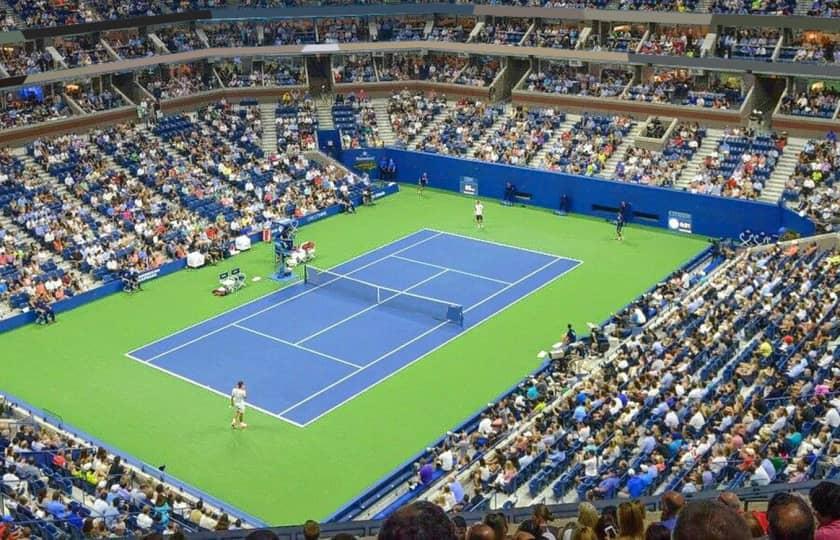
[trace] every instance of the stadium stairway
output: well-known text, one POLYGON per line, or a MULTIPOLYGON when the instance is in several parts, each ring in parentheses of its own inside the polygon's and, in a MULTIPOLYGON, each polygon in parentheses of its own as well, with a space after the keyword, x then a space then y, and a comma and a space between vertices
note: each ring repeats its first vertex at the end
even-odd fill
POLYGON ((545 158, 549 150, 560 138, 561 134, 569 130, 581 119, 581 115, 576 114, 566 113, 566 119, 552 135, 550 139, 546 141, 546 144, 533 157, 529 164, 530 166, 538 168, 544 168, 545 158))
MULTIPOLYGON (((30 156, 23 147, 13 149, 13 153, 24 163, 24 167, 30 174, 38 177, 40 183, 51 186, 53 191, 61 197, 78 198, 68 191, 64 183, 51 175, 30 156)), ((79 272, 80 280, 84 291, 95 286, 96 281, 91 274, 83 272, 79 272)), ((51 257, 58 267, 66 272, 70 272, 73 267, 69 261, 66 261, 57 255, 52 254, 51 257)), ((17 229, 27 233, 26 230, 19 227, 17 229)), ((90 206, 83 201, 81 201, 84 206, 90 206)), ((133 242, 133 234, 128 235, 133 242)), ((13 230, 11 226, 8 230, 13 230)), ((4 223, 0 220, 0 224, 4 223)))
POLYGON ((388 99, 373 99, 372 102, 376 117, 376 123, 378 130, 379 136, 382 140, 385 146, 393 146, 396 140, 396 136, 393 130, 388 112, 388 99))
POLYGON ((20 17, 8 3, 4 0, 0 0, 0 13, 4 19, 10 15, 12 19, 15 24, 14 28, 23 28, 26 26, 20 17))
POLYGON ((259 105, 260 109, 262 130, 262 142, 261 147, 266 156, 277 152, 276 116, 276 105, 273 103, 262 103, 259 105))
POLYGON ((419 149, 419 143, 424 140, 427 134, 439 126, 451 110, 454 105, 454 102, 448 102, 445 108, 441 110, 434 120, 428 123, 414 138, 411 143, 411 149, 419 149))
POLYGON ((318 129, 323 130, 333 130, 335 127, 332 115, 332 106, 319 103, 316 110, 318 125, 318 129))
POLYGON ((788 142, 776 166, 758 200, 772 203, 776 203, 782 196, 787 180, 794 174, 796 166, 798 162, 798 158, 808 139, 795 137, 789 137, 788 142))
MULTIPOLYGON (((132 173, 113 159, 111 155, 103 151, 101 154, 103 161, 107 164, 108 168, 122 173, 129 178, 133 177, 132 173)), ((158 204, 164 204, 167 206, 171 206, 180 208, 181 206, 177 197, 165 197, 157 190, 153 190, 152 202, 158 204)))
POLYGON ((509 103, 505 103, 503 106, 503 113, 498 116, 490 127, 486 129, 479 139, 470 146, 468 153, 471 156, 475 156, 476 152, 480 149, 499 128, 512 114, 512 109, 509 103))
POLYGON ((628 148, 635 146, 635 141, 645 123, 643 122, 636 122, 633 126, 628 134, 623 140, 622 144, 618 146, 612 156, 605 162, 603 171, 598 176, 608 179, 613 179, 616 167, 623 158, 628 148))
POLYGON ((701 168, 704 161, 717 147, 719 142, 724 137, 724 130, 715 128, 706 129, 707 135, 703 142, 691 161, 686 166, 676 183, 675 187, 679 189, 686 189, 691 181, 701 168))
POLYGON ((320 151, 306 151, 303 156, 311 162, 321 164, 319 165, 327 166, 331 165, 342 171, 346 174, 354 176, 359 176, 346 168, 343 164, 324 153, 320 151))

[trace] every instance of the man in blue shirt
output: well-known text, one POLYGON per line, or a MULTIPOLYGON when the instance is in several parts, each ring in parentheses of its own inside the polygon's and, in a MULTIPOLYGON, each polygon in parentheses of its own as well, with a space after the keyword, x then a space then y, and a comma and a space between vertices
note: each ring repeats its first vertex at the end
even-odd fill
POLYGON ((61 500, 61 495, 59 491, 55 491, 52 496, 51 500, 44 506, 47 513, 58 519, 63 519, 67 513, 67 507, 61 500))
POLYGON ((604 499, 614 498, 618 491, 620 484, 620 480, 613 469, 611 469, 606 472, 607 475, 589 494, 591 498, 604 499))
POLYGON ((575 409, 573 413, 573 417, 576 422, 582 422, 586 418, 587 414, 586 408, 584 403, 578 405, 575 409))
POLYGON ((642 496, 649 485, 648 477, 644 474, 637 474, 632 468, 627 472, 630 477, 626 486, 627 494, 632 498, 638 498, 642 496))

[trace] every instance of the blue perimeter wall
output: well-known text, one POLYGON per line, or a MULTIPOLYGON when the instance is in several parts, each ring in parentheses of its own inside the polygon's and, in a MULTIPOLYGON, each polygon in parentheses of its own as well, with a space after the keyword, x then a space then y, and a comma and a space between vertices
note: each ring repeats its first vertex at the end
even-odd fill
POLYGON ((415 183, 423 171, 428 173, 430 187, 460 192, 462 176, 474 178, 478 181, 478 194, 479 198, 502 199, 506 182, 511 181, 519 191, 533 194, 529 205, 558 210, 562 194, 568 196, 569 212, 614 219, 616 209, 623 200, 631 204, 634 222, 668 228, 669 211, 691 214, 692 233, 710 237, 736 239, 747 229, 768 234, 778 234, 781 228, 797 231, 803 236, 814 235, 815 227, 811 221, 778 204, 693 194, 684 191, 611 181, 529 168, 483 162, 428 153, 387 148, 383 149, 342 150, 341 161, 356 172, 368 172, 373 179, 379 174, 378 165, 383 156, 394 160, 397 167, 397 181, 415 183), (366 171, 372 158, 377 167, 366 171), (640 214, 651 215, 647 219, 640 214))

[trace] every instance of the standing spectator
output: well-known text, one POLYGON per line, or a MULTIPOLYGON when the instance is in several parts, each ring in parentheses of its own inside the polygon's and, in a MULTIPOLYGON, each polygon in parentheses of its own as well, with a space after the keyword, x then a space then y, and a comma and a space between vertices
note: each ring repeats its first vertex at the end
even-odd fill
POLYGON ((312 520, 309 520, 305 522, 303 529, 304 540, 318 540, 320 537, 320 527, 318 523, 312 520))
POLYGON ((665 526, 661 522, 659 523, 653 524, 648 527, 645 534, 645 540, 670 540, 671 536, 671 531, 665 526))
POLYGON ((620 533, 619 540, 644 540, 644 526, 645 516, 644 507, 637 501, 631 502, 623 502, 619 505, 618 512, 618 520, 620 533))
POLYGON ((698 501, 686 505, 680 513, 672 536, 673 540, 750 540, 752 537, 745 521, 737 512, 730 507, 718 501, 698 501))
POLYGON ((388 518, 383 525, 378 535, 378 540, 456 540, 456 534, 455 527, 441 508, 429 501, 418 501, 399 509, 388 518))
POLYGON ((673 491, 669 491, 662 495, 660 502, 662 512, 660 525, 664 526, 669 531, 673 531, 676 525, 677 517, 680 511, 685 504, 685 500, 682 494, 673 491))
POLYGON ((798 496, 785 493, 775 495, 768 504, 767 516, 769 523, 768 540, 810 540, 814 539, 815 524, 811 509, 803 499, 798 496))
POLYGON ((822 481, 809 492, 810 501, 818 523, 818 527, 814 536, 815 540, 840 540, 840 485, 826 481, 822 481))

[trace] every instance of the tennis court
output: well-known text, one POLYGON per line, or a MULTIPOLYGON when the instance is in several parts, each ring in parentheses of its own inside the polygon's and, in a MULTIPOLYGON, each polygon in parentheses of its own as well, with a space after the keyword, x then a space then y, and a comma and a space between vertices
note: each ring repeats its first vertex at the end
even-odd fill
POLYGON ((307 425, 581 264, 578 260, 429 229, 423 229, 323 272, 310 266, 307 279, 127 353, 129 357, 226 397, 236 380, 246 380, 249 405, 299 427, 307 425))

